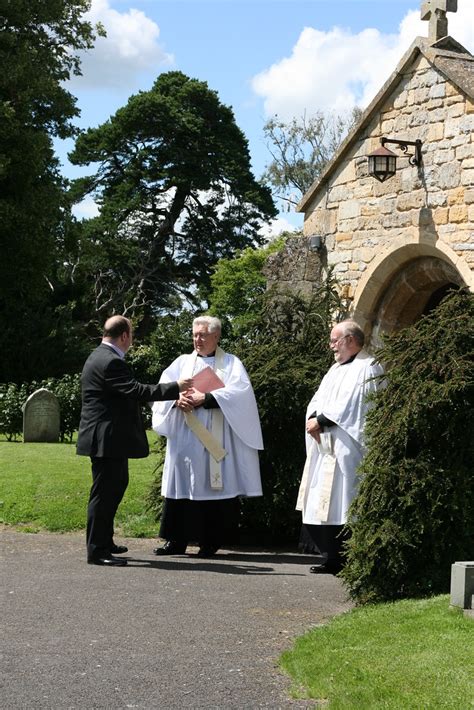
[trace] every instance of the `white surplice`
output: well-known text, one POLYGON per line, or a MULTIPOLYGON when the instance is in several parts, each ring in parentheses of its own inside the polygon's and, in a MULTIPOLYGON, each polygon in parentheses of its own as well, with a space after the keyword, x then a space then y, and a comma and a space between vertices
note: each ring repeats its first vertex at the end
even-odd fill
POLYGON ((331 434, 335 462, 334 475, 326 520, 319 518, 324 480, 324 469, 329 461, 318 449, 313 437, 306 433, 306 448, 309 458, 307 466, 307 480, 301 485, 299 500, 303 514, 303 523, 313 525, 341 525, 347 523, 347 512, 350 504, 357 493, 358 483, 357 468, 361 461, 364 453, 363 431, 368 408, 367 395, 380 387, 380 377, 383 373, 382 367, 366 352, 361 350, 352 362, 345 364, 335 363, 324 377, 319 387, 308 406, 306 414, 306 421, 313 412, 324 415, 337 425, 324 429, 331 434))
MULTIPOLYGON (((241 361, 230 353, 224 353, 223 367, 217 371, 225 386, 212 392, 223 415, 222 445, 227 453, 221 462, 222 490, 212 489, 210 483, 210 454, 186 424, 183 412, 168 401, 154 403, 152 425, 155 432, 168 438, 162 481, 162 496, 173 499, 212 500, 231 498, 238 496, 262 496, 258 451, 264 447, 255 396, 247 373, 241 361)), ((196 353, 179 356, 162 374, 160 382, 171 382, 198 372, 206 366, 215 367, 215 357, 196 357, 196 353), (189 373, 190 359, 194 362, 193 372, 189 373)), ((212 412, 216 410, 199 407, 192 411, 208 430, 212 431, 212 412)))

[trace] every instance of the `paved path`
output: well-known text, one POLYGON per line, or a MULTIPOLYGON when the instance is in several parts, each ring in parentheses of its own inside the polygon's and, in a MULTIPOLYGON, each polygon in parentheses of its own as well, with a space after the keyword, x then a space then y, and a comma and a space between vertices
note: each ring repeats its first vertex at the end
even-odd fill
POLYGON ((309 574, 310 557, 294 553, 228 549, 208 561, 187 555, 159 558, 151 554, 154 540, 117 540, 129 545, 128 568, 110 568, 86 565, 83 535, 25 534, 5 528, 0 531, 2 589, 2 687, 0 701, 2 709, 149 709, 188 708, 199 709, 304 708, 312 704, 290 699, 290 681, 278 668, 278 656, 292 644, 293 638, 351 607, 340 581, 332 576, 309 574))

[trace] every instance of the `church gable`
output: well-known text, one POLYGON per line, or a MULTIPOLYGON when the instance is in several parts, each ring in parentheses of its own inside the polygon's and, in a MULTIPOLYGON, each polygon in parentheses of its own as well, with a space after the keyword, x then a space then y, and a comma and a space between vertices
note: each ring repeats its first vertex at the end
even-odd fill
MULTIPOLYGON (((401 107, 395 101, 398 93, 403 93, 403 85, 412 74, 419 73, 419 77, 414 80, 412 89, 419 83, 419 88, 423 88, 422 84, 443 83, 446 79, 464 96, 472 110, 472 102, 474 98, 474 57, 461 45, 450 37, 446 37, 431 48, 424 38, 417 38, 401 60, 395 70, 364 112, 357 124, 349 134, 321 175, 303 197, 296 210, 305 213, 311 210, 311 202, 318 197, 319 190, 325 190, 329 183, 337 182, 341 171, 341 163, 357 158, 361 150, 366 150, 365 139, 372 133, 371 126, 391 103, 393 111, 401 107), (430 68, 433 73, 432 77, 428 76, 430 68), (456 48, 455 52, 446 48, 456 48)), ((422 92, 415 96, 408 97, 415 111, 419 97, 426 103, 422 92)), ((400 116, 395 128, 401 127, 405 131, 405 119, 400 116)), ((427 109, 439 108, 433 101, 427 109)), ((436 91, 434 88, 432 98, 444 98, 440 96, 434 96, 436 91)), ((368 153, 362 153, 360 157, 365 158, 368 153)), ((408 139, 406 135, 401 137, 408 139)))
MULTIPOLYGON (((317 265, 313 270, 313 284, 331 268, 335 274, 349 314, 357 319, 376 343, 379 332, 389 332, 410 324, 437 305, 451 288, 474 288, 474 57, 454 39, 441 33, 447 28, 446 12, 456 11, 455 0, 430 0, 422 5, 422 16, 430 22, 430 37, 416 39, 319 178, 301 200, 297 209, 305 214, 303 249, 310 253, 313 244, 317 244, 317 265), (368 156, 382 147, 382 139, 388 139, 397 163, 396 170, 381 182, 368 173, 368 156), (413 165, 414 147, 409 144, 421 140, 421 161, 413 165)), ((311 261, 300 256, 300 263, 311 266, 311 261)))

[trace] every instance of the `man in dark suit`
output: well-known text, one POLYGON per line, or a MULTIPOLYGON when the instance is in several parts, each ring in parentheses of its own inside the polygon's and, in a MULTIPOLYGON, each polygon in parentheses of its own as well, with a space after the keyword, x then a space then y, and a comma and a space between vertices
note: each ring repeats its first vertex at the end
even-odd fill
POLYGON ((113 537, 114 517, 128 484, 128 458, 144 458, 149 454, 149 448, 140 408, 141 404, 153 401, 178 399, 180 393, 192 386, 192 378, 164 384, 148 385, 139 383, 123 358, 132 344, 133 336, 131 322, 123 316, 113 316, 106 321, 101 344, 91 353, 84 366, 81 377, 82 391, 82 406, 77 445, 77 454, 91 457, 93 481, 88 506, 87 533, 87 561, 91 564, 117 566, 125 566, 127 561, 113 555, 127 552, 127 547, 114 545, 113 537))

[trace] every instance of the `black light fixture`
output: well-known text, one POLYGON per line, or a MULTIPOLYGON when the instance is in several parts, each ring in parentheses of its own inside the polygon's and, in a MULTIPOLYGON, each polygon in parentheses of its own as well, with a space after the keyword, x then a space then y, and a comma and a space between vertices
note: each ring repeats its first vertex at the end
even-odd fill
POLYGON ((319 235, 312 235, 308 237, 308 247, 310 251, 313 251, 318 252, 322 249, 323 243, 323 238, 319 235))
POLYGON ((415 166, 421 165, 422 159, 421 151, 422 141, 418 139, 415 141, 406 141, 399 139, 393 139, 381 137, 381 146, 368 156, 368 173, 381 182, 393 176, 396 172, 396 163, 397 155, 384 146, 388 143, 395 144, 409 159, 409 164, 415 166), (414 153, 408 153, 408 146, 414 146, 414 153))

